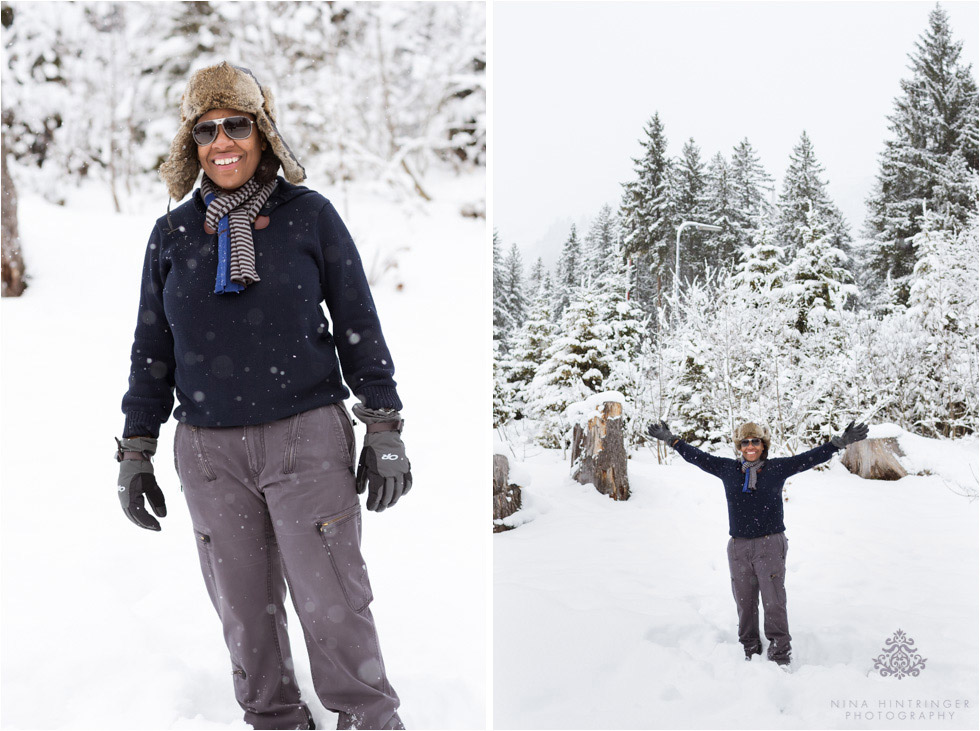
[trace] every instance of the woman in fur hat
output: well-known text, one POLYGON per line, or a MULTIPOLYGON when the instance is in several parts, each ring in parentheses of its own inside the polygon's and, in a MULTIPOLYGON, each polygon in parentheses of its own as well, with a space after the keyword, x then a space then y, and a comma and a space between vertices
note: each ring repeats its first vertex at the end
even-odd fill
POLYGON ((647 428, 650 435, 669 444, 687 461, 722 480, 726 493, 731 537, 727 548, 733 591, 738 613, 738 635, 748 661, 762 652, 759 624, 758 602, 761 593, 764 615, 764 633, 769 642, 767 657, 780 665, 789 666, 791 654, 784 581, 786 555, 788 547, 783 520, 782 488, 787 478, 825 462, 846 445, 867 438, 867 425, 850 423, 843 433, 821 446, 793 457, 768 459, 771 437, 768 427, 749 422, 737 427, 733 436, 737 459, 717 457, 697 449, 672 434, 666 423, 662 421, 647 428))
POLYGON ((156 222, 146 251, 128 391, 121 406, 127 418, 116 456, 120 463, 119 494, 125 514, 139 527, 160 531, 160 523, 144 508, 144 494, 158 517, 166 516, 164 497, 154 478, 152 463, 160 427, 176 404, 175 463, 190 512, 207 590, 223 624, 237 700, 255 729, 314 728, 312 716, 300 697, 291 659, 284 606, 287 585, 306 637, 316 694, 325 706, 340 715, 338 728, 401 729, 398 697, 388 682, 370 609, 372 592, 360 550, 361 510, 357 494, 368 489, 367 508, 378 512, 390 507, 412 487, 391 361, 356 248, 333 206, 322 195, 300 185, 306 174, 279 131, 272 96, 247 69, 223 63, 195 72, 182 99, 180 127, 160 172, 173 200, 185 197, 203 169, 202 183, 189 200, 156 222), (353 412, 368 426, 355 477, 353 424, 342 402, 350 395, 341 378, 360 400, 353 412), (326 302, 330 324, 320 308, 326 302))

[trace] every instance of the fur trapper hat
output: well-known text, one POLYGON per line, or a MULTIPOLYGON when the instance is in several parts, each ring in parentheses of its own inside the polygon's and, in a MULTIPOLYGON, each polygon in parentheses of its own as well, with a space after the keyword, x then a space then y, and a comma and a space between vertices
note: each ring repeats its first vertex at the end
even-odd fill
POLYGON ((181 101, 181 125, 171 145, 169 157, 160 167, 160 174, 173 200, 180 200, 191 191, 201 169, 197 154, 197 146, 192 137, 191 130, 201 116, 212 109, 226 108, 253 114, 259 129, 267 140, 282 167, 284 177, 289 183, 298 184, 306 178, 305 171, 281 135, 276 125, 276 111, 272 94, 268 88, 262 87, 249 69, 223 62, 197 71, 191 76, 181 101))
POLYGON ((740 443, 742 439, 749 438, 758 438, 762 439, 765 451, 768 451, 771 443, 771 434, 769 428, 764 425, 759 425, 751 422, 747 422, 736 428, 733 436, 735 449, 740 452, 740 443))

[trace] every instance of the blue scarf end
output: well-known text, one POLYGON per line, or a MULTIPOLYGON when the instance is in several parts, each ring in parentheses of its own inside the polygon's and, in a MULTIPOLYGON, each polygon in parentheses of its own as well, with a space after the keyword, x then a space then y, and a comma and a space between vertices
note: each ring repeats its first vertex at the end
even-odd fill
MULTIPOLYGON (((228 215, 220 218, 218 229, 218 263, 214 293, 218 294, 237 293, 244 290, 244 285, 230 280, 230 240, 228 215)), ((214 200, 215 195, 205 195, 205 203, 209 204, 214 200)))

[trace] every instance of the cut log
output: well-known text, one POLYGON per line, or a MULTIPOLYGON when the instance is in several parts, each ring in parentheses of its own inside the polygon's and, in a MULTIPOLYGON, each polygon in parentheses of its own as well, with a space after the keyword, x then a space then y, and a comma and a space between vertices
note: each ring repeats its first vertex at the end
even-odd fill
POLYGON ((502 525, 497 522, 517 511, 521 506, 521 498, 520 487, 509 483, 509 464, 506 456, 497 454, 493 456, 493 532, 500 532, 511 529, 511 526, 502 525))
POLYGON ((18 229, 17 204, 17 195, 13 180, 8 169, 8 154, 6 132, 2 136, 0 155, 2 155, 2 185, 0 185, 0 196, 2 196, 2 236, 0 236, 0 296, 9 297, 20 296, 26 287, 24 265, 18 229))
POLYGON ((908 474, 897 458, 904 455, 895 437, 866 439, 847 446, 841 458, 842 463, 851 472, 865 479, 884 480, 898 480, 908 474))
POLYGON ((573 478, 582 484, 593 484, 598 491, 616 500, 628 500, 630 493, 627 472, 627 458, 624 442, 621 402, 603 402, 602 412, 590 418, 586 429, 576 423, 573 433, 571 460, 573 478))

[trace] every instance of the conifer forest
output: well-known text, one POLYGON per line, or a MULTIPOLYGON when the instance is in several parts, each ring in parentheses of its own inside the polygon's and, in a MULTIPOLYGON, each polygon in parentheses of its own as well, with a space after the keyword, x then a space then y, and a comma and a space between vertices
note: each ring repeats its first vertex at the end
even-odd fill
POLYGON ((888 121, 889 136, 882 143, 875 186, 867 192, 865 221, 849 223, 829 193, 819 150, 802 130, 779 180, 763 166, 747 131, 733 150, 702 150, 692 137, 673 158, 667 152, 669 135, 685 136, 685 130, 668 130, 655 109, 643 128, 631 178, 622 182, 622 197, 596 210, 586 231, 570 227, 555 270, 523 259, 521 246, 496 229, 493 238, 494 426, 507 442, 523 439, 554 448, 567 446, 572 427, 566 408, 599 392, 618 391, 624 398, 625 435, 632 446, 655 443, 645 432, 647 423, 664 417, 681 438, 695 445, 728 440, 736 423, 756 419, 771 425, 774 439, 792 454, 832 434, 842 413, 872 423, 891 422, 923 436, 953 438, 978 431, 978 91, 972 68, 960 60, 961 44, 953 35, 945 11, 937 4, 913 49, 888 121))

